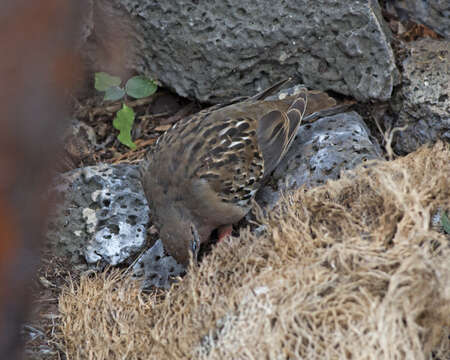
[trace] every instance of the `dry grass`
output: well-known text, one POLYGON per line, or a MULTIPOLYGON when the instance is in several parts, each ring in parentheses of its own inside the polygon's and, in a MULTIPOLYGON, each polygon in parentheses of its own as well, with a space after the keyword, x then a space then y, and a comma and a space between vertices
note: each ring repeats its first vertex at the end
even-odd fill
POLYGON ((431 215, 439 208, 450 209, 450 149, 448 144, 438 143, 432 148, 424 148, 404 158, 391 162, 381 162, 367 168, 360 168, 337 181, 306 191, 302 189, 287 199, 267 219, 260 219, 268 226, 267 234, 257 237, 243 230, 240 237, 219 244, 197 269, 192 269, 186 277, 163 296, 144 297, 134 283, 118 273, 86 277, 62 293, 59 303, 62 319, 60 330, 68 359, 312 359, 431 359, 431 354, 440 359, 450 359, 450 245, 448 236, 430 227, 431 215))

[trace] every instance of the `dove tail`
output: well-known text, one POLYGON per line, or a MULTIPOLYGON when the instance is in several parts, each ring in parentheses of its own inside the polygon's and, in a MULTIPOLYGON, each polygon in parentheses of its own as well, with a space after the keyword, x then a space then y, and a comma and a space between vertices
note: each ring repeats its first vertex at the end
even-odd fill
POLYGON ((271 95, 275 93, 284 85, 290 81, 291 81, 291 78, 287 78, 279 82, 251 97, 250 100, 256 101, 257 100, 262 100, 271 95))
POLYGON ((308 92, 308 104, 304 116, 308 116, 310 114, 336 106, 336 100, 328 95, 328 94, 323 92, 314 90, 308 92))

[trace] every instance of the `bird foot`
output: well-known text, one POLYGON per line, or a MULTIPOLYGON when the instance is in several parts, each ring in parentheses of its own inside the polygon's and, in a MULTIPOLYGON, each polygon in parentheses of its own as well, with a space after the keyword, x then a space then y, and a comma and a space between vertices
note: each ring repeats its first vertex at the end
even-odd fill
POLYGON ((225 238, 229 236, 231 236, 232 230, 232 225, 224 225, 220 227, 219 227, 217 231, 218 231, 218 238, 217 242, 219 242, 223 240, 225 238))

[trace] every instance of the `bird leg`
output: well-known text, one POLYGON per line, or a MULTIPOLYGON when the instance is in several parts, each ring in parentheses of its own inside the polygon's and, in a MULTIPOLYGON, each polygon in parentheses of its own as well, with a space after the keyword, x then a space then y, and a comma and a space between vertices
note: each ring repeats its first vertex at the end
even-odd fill
POLYGON ((217 242, 219 242, 223 240, 225 238, 229 236, 231 236, 232 230, 232 225, 222 225, 217 229, 218 233, 218 238, 217 242))

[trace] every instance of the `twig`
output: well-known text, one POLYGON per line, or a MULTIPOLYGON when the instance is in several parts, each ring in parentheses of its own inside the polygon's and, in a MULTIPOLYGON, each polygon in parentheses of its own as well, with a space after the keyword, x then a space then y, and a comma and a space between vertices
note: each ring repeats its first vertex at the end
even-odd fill
POLYGON ((403 131, 407 129, 408 128, 408 124, 405 124, 405 125, 401 127, 397 127, 393 128, 390 132, 386 132, 385 136, 384 134, 386 140, 386 144, 385 147, 388 155, 388 159, 393 161, 395 154, 392 149, 392 144, 393 138, 396 132, 399 131, 403 131))
POLYGON ((135 149, 125 152, 127 153, 122 154, 116 158, 112 158, 112 163, 116 164, 118 162, 128 157, 132 154, 136 154, 137 152, 143 148, 148 145, 151 145, 156 142, 157 138, 150 138, 152 139, 142 140, 136 140, 135 143, 137 145, 135 149))
MULTIPOLYGON (((108 106, 98 107, 92 109, 90 113, 91 116, 104 115, 109 115, 109 114, 117 112, 122 106, 122 102, 108 106)), ((136 106, 140 106, 149 104, 153 102, 154 101, 153 96, 149 97, 132 101, 124 101, 124 103, 128 106, 133 108, 136 106)))
POLYGON ((187 105, 170 117, 166 119, 161 120, 160 124, 163 125, 167 125, 172 124, 187 116, 187 115, 195 109, 195 103, 193 102, 187 105))
POLYGON ((169 116, 170 115, 174 113, 172 112, 164 112, 160 113, 154 114, 149 114, 138 116, 138 120, 139 119, 142 121, 149 119, 153 119, 161 117, 169 116))
POLYGON ((374 120, 376 124, 378 130, 382 136, 383 138, 383 142, 385 142, 386 138, 385 139, 385 134, 381 128, 381 127, 377 118, 378 117, 376 117, 372 115, 372 117, 374 120))

